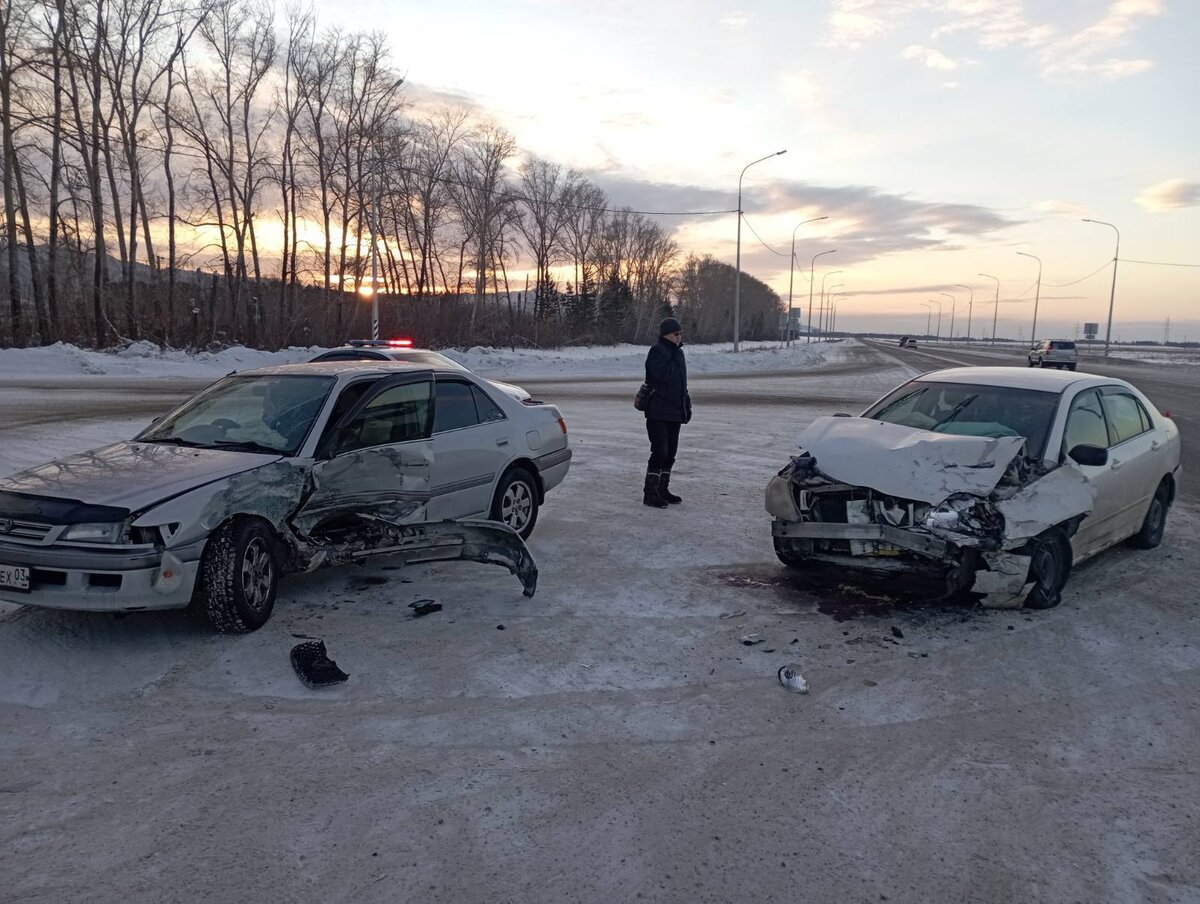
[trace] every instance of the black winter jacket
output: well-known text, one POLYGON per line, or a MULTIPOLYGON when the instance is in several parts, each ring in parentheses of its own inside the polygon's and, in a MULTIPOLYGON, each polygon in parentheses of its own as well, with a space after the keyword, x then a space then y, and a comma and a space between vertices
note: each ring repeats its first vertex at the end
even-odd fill
POLYGON ((653 389, 644 411, 646 418, 687 424, 691 420, 692 407, 687 385, 687 368, 683 349, 664 337, 649 349, 645 365, 645 382, 653 389))

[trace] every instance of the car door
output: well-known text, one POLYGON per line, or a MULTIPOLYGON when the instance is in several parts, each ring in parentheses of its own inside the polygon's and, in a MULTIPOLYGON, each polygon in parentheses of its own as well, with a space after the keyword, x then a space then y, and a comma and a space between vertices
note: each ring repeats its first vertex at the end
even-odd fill
MULTIPOLYGON (((312 471, 313 489, 293 520, 305 533, 320 534, 325 527, 344 526, 357 517, 374 517, 394 523, 427 521, 434 451, 431 439, 433 376, 430 371, 399 374, 375 381, 336 423, 329 424, 317 447, 312 471)), ((356 390, 353 384, 343 393, 356 390)))
POLYGON ((1165 454, 1150 417, 1138 400, 1123 386, 1102 387, 1101 396, 1110 434, 1110 464, 1119 475, 1123 501, 1119 519, 1122 538, 1139 530, 1153 495, 1163 475, 1168 470, 1162 458, 1165 454))
POLYGON ((511 454, 512 446, 504 414, 477 385, 463 377, 438 373, 435 386, 435 411, 433 429, 434 465, 432 475, 430 520, 438 520, 487 515, 491 507, 492 488, 511 454))
MULTIPOLYGON (((1075 560, 1083 559, 1117 542, 1120 529, 1119 515, 1124 507, 1123 479, 1118 469, 1113 468, 1111 459, 1102 466, 1076 465, 1096 487, 1096 495, 1093 511, 1084 519, 1072 540, 1075 560)), ((1098 389, 1088 389, 1077 394, 1071 402, 1066 422, 1061 454, 1064 462, 1069 452, 1078 445, 1089 445, 1107 449, 1110 443, 1108 426, 1098 389)))

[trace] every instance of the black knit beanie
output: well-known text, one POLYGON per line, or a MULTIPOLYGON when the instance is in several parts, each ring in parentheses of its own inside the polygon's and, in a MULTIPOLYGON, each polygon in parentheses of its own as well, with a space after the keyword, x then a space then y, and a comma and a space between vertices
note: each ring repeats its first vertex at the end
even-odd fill
POLYGON ((661 322, 659 333, 660 337, 676 332, 682 332, 682 327, 679 321, 672 317, 668 317, 661 322))

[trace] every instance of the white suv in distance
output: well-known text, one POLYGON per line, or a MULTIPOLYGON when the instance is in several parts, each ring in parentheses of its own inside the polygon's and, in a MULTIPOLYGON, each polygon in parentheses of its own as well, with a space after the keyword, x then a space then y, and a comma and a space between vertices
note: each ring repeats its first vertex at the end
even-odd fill
POLYGON ((1077 360, 1077 350, 1075 341, 1065 340, 1043 340, 1034 344, 1028 354, 1028 367, 1048 367, 1065 368, 1072 371, 1076 370, 1077 360))

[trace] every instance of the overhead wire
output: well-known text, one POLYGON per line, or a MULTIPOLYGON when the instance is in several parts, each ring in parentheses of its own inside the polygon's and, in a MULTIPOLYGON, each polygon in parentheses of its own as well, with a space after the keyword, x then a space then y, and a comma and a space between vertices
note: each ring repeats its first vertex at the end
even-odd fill
POLYGON ((788 255, 776 250, 763 241, 761 237, 759 236, 743 213, 742 212, 741 218, 744 222, 757 241, 765 248, 778 256, 788 256, 788 255))

